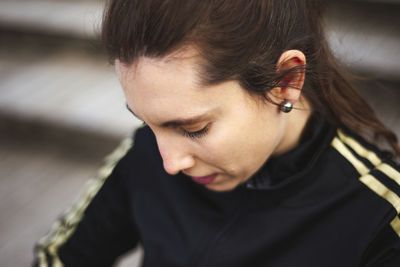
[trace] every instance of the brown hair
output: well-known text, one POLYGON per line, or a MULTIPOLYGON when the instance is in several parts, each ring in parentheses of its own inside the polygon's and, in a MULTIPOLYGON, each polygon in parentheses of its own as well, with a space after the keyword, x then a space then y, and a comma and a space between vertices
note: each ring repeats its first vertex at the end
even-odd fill
POLYGON ((313 0, 158 0, 110 0, 104 15, 102 34, 102 38, 112 62, 117 59, 126 64, 131 64, 139 57, 143 56, 161 58, 189 45, 195 47, 203 58, 201 77, 204 84, 209 85, 231 80, 237 80, 245 90, 266 97, 268 91, 277 86, 284 86, 283 79, 290 71, 306 71, 306 78, 302 93, 310 103, 313 111, 321 114, 333 125, 364 134, 372 134, 376 140, 386 140, 398 156, 400 154, 400 148, 397 144, 397 136, 380 122, 372 109, 351 85, 345 74, 338 66, 326 42, 322 24, 322 1, 313 0), (284 73, 276 73, 276 63, 283 52, 292 49, 302 50, 307 59, 307 66, 303 69, 296 68, 284 73))

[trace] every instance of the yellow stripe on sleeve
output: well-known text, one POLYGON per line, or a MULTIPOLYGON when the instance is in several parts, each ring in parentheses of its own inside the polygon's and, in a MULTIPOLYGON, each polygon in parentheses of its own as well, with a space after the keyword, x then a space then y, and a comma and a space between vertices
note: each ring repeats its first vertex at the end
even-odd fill
POLYGON ((363 175, 368 174, 369 170, 365 165, 365 164, 355 157, 351 151, 347 148, 341 140, 336 137, 335 137, 332 142, 332 146, 349 161, 360 174, 363 175))
POLYGON ((360 181, 362 182, 377 194, 389 202, 396 210, 398 215, 400 212, 400 197, 389 189, 377 179, 373 176, 369 174, 368 174, 361 177, 360 176, 360 181))
POLYGON ((360 156, 370 161, 376 168, 382 172, 387 176, 393 180, 398 184, 400 185, 400 172, 399 172, 395 169, 389 165, 385 163, 382 163, 382 161, 376 154, 376 153, 366 148, 353 138, 346 135, 340 130, 338 130, 338 135, 340 139, 341 140, 350 147, 360 156))
POLYGON ((392 220, 391 225, 392 227, 399 237, 400 237, 400 220, 398 216, 397 216, 392 220))
POLYGON ((377 169, 384 173, 387 176, 393 180, 399 185, 400 185, 400 173, 391 166, 385 163, 378 165, 377 168, 377 169))
POLYGON ((381 164, 381 159, 377 156, 375 152, 369 150, 363 146, 357 141, 353 138, 346 135, 340 130, 338 130, 338 135, 341 140, 350 147, 359 155, 364 158, 365 158, 371 162, 374 166, 381 164))
MULTIPOLYGON (((353 138, 346 135, 340 130, 338 130, 338 134, 339 138, 336 136, 332 142, 332 146, 344 157, 349 161, 360 174, 361 176, 359 180, 378 195, 390 203, 395 209, 398 215, 400 212, 400 197, 388 188, 373 176, 369 174, 370 170, 366 167, 364 163, 359 160, 346 145, 347 145, 356 153, 370 162, 380 171, 400 185, 400 172, 395 169, 391 166, 385 163, 378 157, 376 153, 366 148, 353 138)), ((400 220, 398 216, 395 217, 390 224, 393 229, 400 238, 400 220)))
MULTIPOLYGON (((398 215, 400 212, 400 200, 399 196, 390 190, 378 180, 370 174, 360 177, 360 181, 362 182, 373 191, 378 195, 385 199, 387 201, 392 204, 392 205, 395 209, 398 215)), ((400 238, 400 220, 397 215, 396 217, 392 220, 390 224, 393 229, 400 238)))
POLYGON ((98 192, 114 168, 117 163, 127 152, 131 148, 133 143, 130 138, 122 141, 120 145, 109 155, 106 157, 104 165, 100 169, 96 177, 91 179, 86 185, 86 189, 80 199, 58 220, 53 225, 51 231, 38 242, 37 247, 37 258, 39 267, 48 267, 50 263, 47 260, 46 254, 52 258, 52 266, 57 267, 63 267, 64 265, 60 260, 58 254, 58 250, 68 239, 74 232, 78 224, 82 219, 85 211, 87 207, 98 192))

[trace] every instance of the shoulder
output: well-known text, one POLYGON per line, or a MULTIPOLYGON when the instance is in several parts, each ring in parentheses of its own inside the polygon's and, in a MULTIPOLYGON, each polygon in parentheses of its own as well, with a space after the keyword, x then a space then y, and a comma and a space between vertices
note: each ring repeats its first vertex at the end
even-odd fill
POLYGON ((348 164, 344 167, 353 170, 357 175, 358 180, 369 188, 375 193, 386 199, 393 204, 395 208, 400 208, 400 197, 400 166, 392 160, 389 153, 380 150, 375 146, 356 135, 339 129, 336 134, 331 143, 332 148, 339 154, 339 158, 348 164), (388 194, 392 196, 388 200, 387 198, 388 194), (397 199, 394 203, 392 199, 397 199))
POLYGON ((140 154, 143 156, 148 157, 159 156, 159 154, 157 146, 156 139, 153 133, 149 127, 147 126, 143 126, 145 127, 138 128, 135 132, 132 138, 132 143, 131 147, 127 153, 126 152, 125 158, 135 156, 136 154, 140 154))
POLYGON ((151 130, 148 126, 146 126, 136 130, 132 139, 131 145, 124 155, 121 156, 117 165, 116 166, 115 171, 121 174, 126 175, 132 174, 132 172, 136 172, 146 170, 157 168, 162 168, 162 162, 160 154, 157 145, 155 137, 151 130))
POLYGON ((390 225, 395 234, 400 238, 400 220, 399 216, 400 212, 400 166, 391 160, 390 154, 379 149, 375 146, 355 134, 342 130, 338 130, 336 136, 332 139, 331 146, 338 156, 334 157, 343 164, 339 165, 345 173, 352 174, 350 179, 354 179, 354 182, 359 184, 370 197, 375 199, 375 202, 379 202, 382 207, 387 207, 389 211, 387 218, 390 225))

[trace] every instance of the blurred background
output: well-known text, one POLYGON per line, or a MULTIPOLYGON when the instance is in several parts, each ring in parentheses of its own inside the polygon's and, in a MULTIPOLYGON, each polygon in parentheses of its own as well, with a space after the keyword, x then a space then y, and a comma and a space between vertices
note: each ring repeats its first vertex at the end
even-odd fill
MULTIPOLYGON (((131 136, 135 128, 140 124, 126 111, 124 99, 112 66, 107 63, 107 57, 101 48, 98 37, 104 0, 0 0, 0 266, 30 266, 33 259, 33 246, 38 239, 48 232, 53 221, 81 195, 85 181, 95 176, 104 156, 113 150, 124 137, 131 136)), ((340 1, 332 0, 325 18, 328 38, 334 53, 347 68, 368 78, 358 83, 361 92, 376 110, 380 118, 400 136, 400 0, 340 1)), ((139 252, 122 258, 116 266, 137 266, 140 256, 139 252)))

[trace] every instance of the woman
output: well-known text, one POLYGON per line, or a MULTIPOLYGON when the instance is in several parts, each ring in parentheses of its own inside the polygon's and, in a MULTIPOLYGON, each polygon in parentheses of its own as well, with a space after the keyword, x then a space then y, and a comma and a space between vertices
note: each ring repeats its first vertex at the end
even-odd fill
POLYGON ((57 229, 39 244, 38 256, 42 264, 64 264, 68 266, 110 266, 118 256, 140 243, 144 250, 144 266, 400 266, 400 168, 391 159, 391 153, 381 151, 366 140, 384 141, 392 147, 393 155, 400 155, 396 136, 377 119, 371 109, 352 87, 335 63, 325 41, 321 24, 321 3, 311 0, 217 0, 211 1, 179 0, 112 0, 106 10, 103 26, 103 39, 124 91, 128 109, 148 125, 136 132, 133 147, 120 159, 108 178, 100 181, 83 202, 62 219, 57 229))

